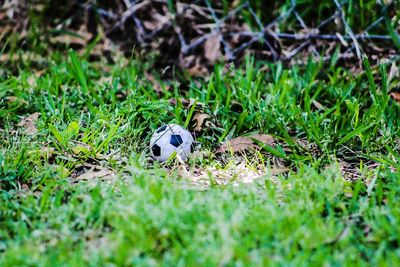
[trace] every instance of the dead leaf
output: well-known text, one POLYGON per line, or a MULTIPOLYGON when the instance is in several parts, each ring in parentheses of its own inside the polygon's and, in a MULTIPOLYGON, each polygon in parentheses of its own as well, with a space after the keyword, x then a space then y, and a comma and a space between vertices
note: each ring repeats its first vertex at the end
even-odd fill
POLYGON ((79 176, 74 179, 76 180, 89 180, 97 178, 102 178, 102 177, 114 175, 114 173, 110 170, 106 169, 102 169, 102 170, 95 172, 97 171, 89 171, 80 175, 79 176))
POLYGON ((194 128, 192 129, 196 132, 201 132, 204 127, 205 125, 206 127, 206 122, 210 117, 209 115, 202 112, 196 112, 192 119, 193 125, 194 128))
POLYGON ((37 77, 36 77, 33 75, 32 75, 27 79, 27 83, 32 87, 36 86, 37 77))
POLYGON ((21 186, 21 189, 24 190, 29 190, 29 186, 25 183, 24 182, 21 186))
POLYGON ((272 183, 277 183, 276 176, 288 172, 289 168, 275 166, 267 167, 263 164, 257 164, 254 162, 249 164, 237 157, 236 160, 231 161, 230 164, 223 166, 216 165, 205 168, 195 168, 188 171, 185 169, 179 169, 178 172, 184 179, 189 181, 190 185, 195 186, 197 190, 200 188, 205 189, 212 184, 217 185, 228 185, 239 186, 245 183, 251 183, 263 177, 267 176, 272 183))
POLYGON ((6 102, 12 103, 17 101, 19 99, 17 97, 13 96, 9 96, 4 98, 8 101, 6 102))
POLYGON ((286 173, 290 171, 290 169, 282 166, 273 165, 275 166, 272 166, 270 170, 270 174, 273 176, 276 176, 281 174, 286 173))
POLYGON ((388 82, 390 82, 393 78, 398 77, 400 76, 399 72, 399 68, 397 66, 395 62, 393 62, 391 66, 388 78, 388 82))
POLYGON ((160 29, 169 22, 170 19, 168 15, 164 16, 157 12, 153 9, 151 13, 151 17, 154 19, 150 21, 145 21, 143 22, 143 26, 149 31, 153 31, 157 29, 160 29))
POLYGON ((272 146, 275 144, 275 140, 271 135, 263 134, 253 134, 255 135, 237 137, 226 142, 221 145, 216 151, 216 153, 232 152, 235 153, 239 152, 243 152, 247 150, 259 148, 259 146, 254 143, 252 139, 255 139, 267 145, 272 146))
POLYGON ((15 103, 15 102, 20 105, 28 105, 30 104, 26 101, 17 97, 13 96, 7 96, 9 97, 5 97, 6 101, 9 103, 15 103))
POLYGON ((41 113, 36 112, 21 120, 21 122, 17 124, 17 126, 22 127, 23 127, 26 129, 26 133, 32 135, 36 133, 37 132, 36 123, 40 114, 41 113))
POLYGON ((390 92, 390 95, 393 99, 395 101, 398 103, 400 103, 400 93, 396 92, 392 92, 391 94, 390 92))
POLYGON ((171 88, 170 87, 164 84, 162 84, 151 74, 146 72, 144 73, 147 79, 152 83, 153 87, 154 90, 158 93, 164 93, 162 92, 167 91, 171 88))
POLYGON ((96 186, 101 181, 102 184, 111 185, 116 181, 117 177, 116 173, 111 169, 100 166, 87 163, 83 163, 82 165, 77 165, 75 170, 70 174, 71 179, 71 183, 75 184, 77 183, 84 182, 91 186, 96 186))
POLYGON ((220 48, 221 43, 220 40, 220 35, 215 35, 211 37, 205 42, 205 58, 211 63, 213 63, 222 57, 222 54, 220 48))
POLYGON ((312 103, 317 109, 322 110, 326 110, 326 108, 319 102, 315 100, 312 100, 312 103))
POLYGON ((198 170, 193 173, 189 173, 188 171, 184 170, 180 170, 180 174, 186 179, 187 179, 197 186, 201 185, 207 187, 212 184, 219 185, 224 185, 231 184, 235 186, 245 183, 251 183, 258 179, 264 175, 264 170, 259 168, 253 168, 242 161, 227 167, 228 168, 221 168, 216 166, 212 166, 205 169, 198 170))
POLYGON ((49 147, 45 146, 38 150, 32 150, 31 152, 35 154, 37 154, 41 157, 47 158, 48 159, 52 157, 53 157, 53 155, 57 153, 55 150, 55 148, 51 147, 49 147))
POLYGON ((201 62, 201 58, 193 55, 187 56, 183 56, 181 53, 179 60, 179 65, 188 72, 191 76, 198 77, 208 77, 209 72, 205 65, 201 62))

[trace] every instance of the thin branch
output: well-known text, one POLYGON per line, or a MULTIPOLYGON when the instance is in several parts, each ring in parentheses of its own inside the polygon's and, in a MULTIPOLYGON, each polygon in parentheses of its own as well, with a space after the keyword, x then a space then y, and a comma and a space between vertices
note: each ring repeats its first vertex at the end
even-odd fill
MULTIPOLYGON (((141 22, 135 15, 133 12, 131 16, 135 24, 139 31, 139 33, 136 33, 137 39, 139 43, 144 42, 143 36, 145 35, 145 31, 141 22)), ((131 0, 133 1, 127 0, 123 1, 128 9, 136 5, 136 0, 131 0)))
POLYGON ((223 36, 220 29, 220 21, 217 17, 214 10, 208 0, 205 0, 206 3, 213 18, 216 23, 215 30, 219 35, 220 40, 222 43, 224 47, 225 54, 228 58, 229 62, 230 61, 234 59, 234 55, 232 53, 230 48, 228 44, 223 37, 223 36))
MULTIPOLYGON (((321 40, 325 40, 340 41, 339 37, 335 35, 323 34, 301 34, 281 33, 276 33, 276 35, 280 38, 284 39, 301 40, 314 40, 318 39, 321 40)), ((354 40, 352 39, 361 40, 367 40, 365 39, 374 40, 391 40, 391 36, 381 35, 375 35, 359 34, 357 35, 353 35, 353 37, 348 35, 342 35, 343 39, 348 40, 354 40)))
MULTIPOLYGON (((264 31, 263 26, 259 18, 249 4, 248 10, 249 9, 250 14, 252 15, 256 22, 259 27, 260 31, 260 33, 264 31)), ((268 39, 267 38, 263 38, 263 41, 264 39, 266 45, 271 52, 272 52, 273 60, 276 61, 279 57, 278 53, 276 51, 270 43, 268 39)), ((263 37, 262 35, 261 37, 263 37)))
POLYGON ((136 11, 142 8, 151 3, 151 1, 147 0, 148 1, 144 1, 135 5, 130 6, 125 12, 123 12, 119 20, 114 25, 111 29, 110 32, 114 31, 115 29, 120 28, 123 26, 127 19, 131 17, 136 11))
POLYGON ((307 30, 308 28, 305 23, 301 17, 296 10, 295 12, 294 10, 294 15, 295 13, 296 18, 299 22, 302 27, 307 30))
POLYGON ((290 60, 292 58, 305 47, 309 44, 309 42, 305 42, 301 44, 294 49, 287 55, 286 55, 285 59, 288 60, 290 60))
POLYGON ((361 50, 357 40, 351 28, 347 22, 344 17, 344 13, 341 6, 337 0, 334 0, 335 4, 336 4, 337 8, 340 12, 339 16, 345 26, 345 29, 348 33, 352 40, 355 47, 356 53, 358 58, 361 60, 361 50))
MULTIPOLYGON (((323 40, 340 41, 340 38, 335 35, 323 34, 304 34, 282 33, 275 33, 277 37, 281 38, 282 39, 287 39, 300 41, 303 40, 323 40)), ((357 40, 383 40, 381 41, 391 40, 391 37, 386 35, 372 35, 362 34, 358 34, 354 36, 357 40)), ((247 37, 259 37, 259 33, 251 32, 236 32, 238 33, 233 33, 229 35, 237 35, 247 37)), ((345 35, 344 34, 343 39, 348 40, 352 40, 351 36, 345 35)))
POLYGON ((326 19, 321 22, 317 27, 319 29, 323 27, 330 22, 336 18, 340 13, 341 12, 337 11, 335 13, 326 19))
POLYGON ((294 10, 294 6, 292 6, 288 11, 282 14, 275 19, 271 22, 265 25, 264 27, 264 31, 266 31, 274 26, 280 22, 288 17, 294 10))
POLYGON ((254 37, 250 40, 249 41, 244 43, 237 48, 233 50, 233 54, 235 54, 235 55, 242 52, 245 49, 257 41, 264 36, 263 35, 262 33, 254 33, 254 37))

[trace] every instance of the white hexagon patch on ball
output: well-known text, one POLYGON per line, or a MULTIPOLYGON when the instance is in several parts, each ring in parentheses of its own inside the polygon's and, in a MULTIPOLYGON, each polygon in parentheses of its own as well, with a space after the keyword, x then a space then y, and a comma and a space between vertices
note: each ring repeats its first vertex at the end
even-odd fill
POLYGON ((150 141, 150 148, 152 156, 154 159, 160 162, 163 162, 170 158, 173 153, 175 152, 179 155, 182 160, 186 160, 189 154, 192 152, 194 139, 193 138, 189 131, 178 125, 174 124, 169 124, 159 127, 153 134, 150 141))

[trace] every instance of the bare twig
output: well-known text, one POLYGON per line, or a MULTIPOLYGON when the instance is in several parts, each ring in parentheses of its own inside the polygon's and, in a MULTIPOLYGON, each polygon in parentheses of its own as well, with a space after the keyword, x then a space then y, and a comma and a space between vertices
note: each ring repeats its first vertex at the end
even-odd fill
MULTIPOLYGON (((248 8, 252 16, 255 20, 260 30, 260 32, 262 32, 264 31, 263 26, 260 20, 254 11, 251 7, 250 4, 248 8)), ((263 38, 268 48, 272 53, 273 59, 275 61, 277 60, 279 56, 275 49, 273 47, 270 43, 267 38, 263 38)), ((260 35, 258 35, 262 38, 264 36, 260 35)))
MULTIPOLYGON (((193 41, 190 44, 187 48, 187 53, 191 53, 189 52, 194 49, 203 43, 208 39, 216 35, 215 31, 211 31, 211 32, 197 38, 193 41)), ((220 25, 221 25, 227 20, 231 18, 247 6, 247 3, 243 4, 231 11, 224 17, 220 19, 219 20, 220 25)))
POLYGON ((225 53, 228 59, 228 61, 230 61, 234 59, 234 56, 228 44, 223 37, 222 32, 221 34, 220 26, 221 22, 220 21, 217 17, 214 10, 208 0, 205 0, 206 3, 211 13, 213 18, 216 23, 215 30, 219 35, 220 40, 224 47, 225 53))
POLYGON ((152 2, 150 0, 146 0, 144 1, 134 5, 132 5, 122 14, 120 18, 110 31, 112 31, 118 28, 124 27, 123 26, 128 18, 129 18, 138 10, 146 6, 152 2))
POLYGON ((309 43, 308 41, 306 42, 305 42, 301 44, 294 49, 288 54, 285 57, 286 60, 290 60, 291 59, 299 52, 305 47, 310 44, 309 43))
MULTIPOLYGON (((145 35, 145 31, 141 22, 135 15, 133 12, 131 16, 134 21, 135 24, 139 31, 140 32, 136 35, 139 42, 144 42, 143 37, 141 37, 145 35)), ((136 5, 136 0, 131 1, 129 0, 124 0, 124 2, 128 9, 129 9, 133 6, 136 5)))
MULTIPOLYGON (((340 41, 340 39, 337 35, 321 34, 301 34, 281 33, 277 33, 276 35, 280 38, 284 39, 301 40, 317 40, 315 39, 323 40, 340 41)), ((342 38, 346 40, 353 40, 353 38, 357 40, 363 40, 367 39, 374 40, 391 40, 391 36, 381 35, 375 35, 357 34, 359 35, 355 35, 352 37, 347 35, 343 35, 342 38)))
POLYGON ((345 26, 345 29, 348 33, 352 40, 356 51, 357 56, 361 61, 361 50, 357 40, 351 28, 344 17, 344 13, 340 4, 337 0, 334 0, 335 4, 336 5, 338 10, 340 11, 339 16, 341 20, 345 26))

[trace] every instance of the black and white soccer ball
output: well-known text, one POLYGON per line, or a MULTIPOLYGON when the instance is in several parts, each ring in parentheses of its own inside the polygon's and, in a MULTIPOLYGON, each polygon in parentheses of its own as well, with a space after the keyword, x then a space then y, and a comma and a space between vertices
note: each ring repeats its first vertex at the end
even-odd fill
POLYGON ((169 124, 159 127, 153 134, 150 141, 150 145, 151 153, 154 159, 160 162, 163 162, 170 158, 170 157, 175 151, 179 155, 182 160, 186 160, 189 154, 192 152, 194 139, 193 138, 189 131, 178 125, 174 124, 169 124))

